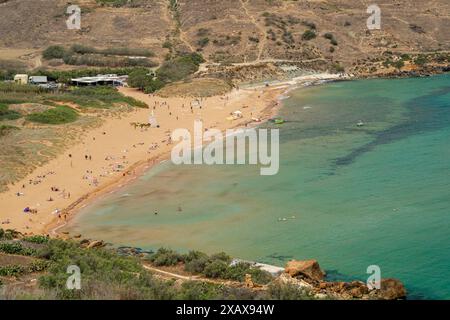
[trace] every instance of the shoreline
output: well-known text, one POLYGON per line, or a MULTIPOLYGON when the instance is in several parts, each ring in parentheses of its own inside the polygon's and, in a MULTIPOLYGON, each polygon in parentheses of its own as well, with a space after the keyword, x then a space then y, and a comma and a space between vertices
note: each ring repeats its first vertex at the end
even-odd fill
POLYGON ((6 226, 2 223, 0 227, 15 229, 26 234, 48 234, 54 237, 60 235, 62 230, 76 215, 82 209, 99 198, 109 193, 114 192, 134 181, 156 165, 168 159, 171 149, 170 144, 160 145, 166 142, 167 134, 163 129, 151 129, 147 131, 131 130, 129 121, 133 119, 146 119, 152 108, 152 102, 158 106, 157 113, 163 113, 161 99, 168 107, 177 104, 177 108, 168 110, 161 117, 165 121, 164 128, 178 124, 178 116, 189 126, 176 126, 190 128, 194 119, 200 117, 207 128, 216 128, 222 131, 247 126, 257 126, 275 116, 283 98, 288 92, 306 84, 340 80, 342 76, 335 74, 315 74, 267 85, 263 83, 242 89, 234 89, 223 96, 203 98, 201 104, 206 104, 204 110, 196 110, 195 115, 191 107, 191 114, 187 113, 184 105, 197 98, 189 97, 178 97, 164 98, 152 95, 150 96, 131 88, 121 88, 120 91, 124 94, 145 102, 149 105, 149 109, 136 110, 123 114, 118 118, 106 118, 105 123, 84 133, 81 141, 70 147, 50 161, 37 168, 23 179, 9 186, 8 191, 0 193, 0 204, 2 208, 0 215, 1 221, 8 221, 6 226), (36 175, 45 170, 64 174, 62 182, 70 185, 69 198, 71 193, 75 201, 66 199, 64 187, 64 199, 57 199, 53 202, 46 202, 45 198, 49 193, 50 186, 59 185, 61 180, 51 177, 46 177, 36 186, 31 185, 31 181, 36 175), (84 181, 84 173, 105 170, 101 165, 112 164, 103 159, 107 154, 120 154, 124 170, 104 176, 95 188, 85 185, 91 180, 84 181), (127 153, 131 150, 122 150, 130 147, 132 138, 141 139, 147 144, 151 142, 158 145, 155 151, 144 152, 134 145, 133 156, 127 153), (86 148, 96 153, 93 162, 75 159, 72 168, 72 155, 88 154, 86 148), (244 118, 231 122, 224 120, 226 115, 241 108, 244 114, 244 118), (23 213, 22 208, 27 207, 40 209, 38 214, 23 213), (28 186, 23 190, 26 194, 22 197, 16 196, 17 185, 28 186), (104 140, 104 144, 95 142, 95 138, 104 140), (172 113, 179 113, 175 122, 172 113), (105 140, 105 131, 109 132, 105 140), (253 121, 256 116, 260 121, 253 121), (28 193, 33 188, 38 190, 28 193), (90 166, 87 171, 85 165, 90 166), (83 180, 79 181, 82 174, 83 180))
MULTIPOLYGON (((51 236, 59 236, 61 232, 57 232, 57 230, 64 228, 78 215, 79 211, 83 209, 104 196, 117 192, 122 188, 125 187, 141 177, 150 170, 156 166, 170 159, 170 151, 150 159, 140 161, 127 168, 127 171, 133 171, 133 174, 127 179, 124 177, 120 177, 106 185, 90 193, 84 195, 69 206, 64 211, 68 216, 68 220, 61 223, 56 219, 45 226, 44 232, 51 236)), ((275 90, 280 91, 273 99, 267 101, 267 106, 258 114, 260 122, 250 121, 222 130, 222 132, 228 129, 235 129, 243 127, 250 123, 255 125, 250 127, 255 127, 267 121, 278 113, 276 108, 281 100, 279 98, 286 92, 281 88, 275 88, 275 90)), ((255 89, 259 87, 255 87, 250 89, 255 89)))

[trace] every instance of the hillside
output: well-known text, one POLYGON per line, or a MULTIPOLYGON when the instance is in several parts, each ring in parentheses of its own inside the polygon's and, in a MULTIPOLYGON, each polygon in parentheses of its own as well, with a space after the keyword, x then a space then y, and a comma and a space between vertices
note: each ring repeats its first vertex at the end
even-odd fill
POLYGON ((152 63, 160 63, 180 53, 197 51, 201 53, 208 63, 203 69, 217 74, 217 63, 223 73, 223 66, 234 64, 277 63, 281 60, 294 63, 303 69, 341 71, 359 74, 370 74, 397 69, 415 70, 415 64, 423 67, 423 63, 414 63, 420 53, 428 55, 427 61, 449 66, 450 35, 447 31, 450 27, 450 3, 446 0, 438 0, 422 2, 410 0, 378 0, 382 21, 381 30, 368 30, 366 23, 369 14, 365 12, 370 2, 351 0, 311 0, 293 1, 271 0, 111 0, 2 0, 0 4, 0 59, 13 63, 24 63, 30 68, 72 68, 59 61, 48 61, 41 59, 42 52, 50 45, 70 46, 80 44, 101 49, 120 48, 143 48, 152 51, 152 63), (78 4, 82 11, 81 30, 67 30, 65 23, 68 16, 65 11, 69 4, 78 4), (394 63, 399 59, 403 60, 399 66, 394 63), (399 58, 407 53, 409 58, 399 58))
POLYGON ((284 299, 289 300, 334 299, 393 300, 405 298, 406 293, 403 283, 394 279, 381 279, 381 288, 369 290, 362 281, 342 282, 329 282, 324 279, 325 275, 316 260, 300 261, 290 261, 282 274, 274 275, 247 262, 234 260, 223 252, 211 255, 197 251, 181 254, 169 249, 160 248, 155 253, 132 247, 110 248, 102 241, 83 239, 78 235, 71 239, 51 239, 45 236, 36 235, 27 237, 13 230, 4 230, 0 228, 0 299, 92 299, 96 300, 107 299, 121 300, 140 299, 150 300, 155 299, 169 300, 176 299, 205 300, 230 299, 237 300, 284 299), (79 271, 79 289, 68 288, 68 266, 77 266, 79 271))

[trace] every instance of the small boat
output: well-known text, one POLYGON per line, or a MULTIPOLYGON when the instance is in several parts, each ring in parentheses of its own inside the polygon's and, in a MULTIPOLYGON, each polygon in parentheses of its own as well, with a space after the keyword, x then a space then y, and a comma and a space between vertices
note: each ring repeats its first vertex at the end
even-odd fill
POLYGON ((280 118, 277 118, 272 121, 276 124, 284 124, 285 122, 285 120, 280 118))
POLYGON ((363 127, 365 124, 361 119, 357 124, 358 127, 363 127))

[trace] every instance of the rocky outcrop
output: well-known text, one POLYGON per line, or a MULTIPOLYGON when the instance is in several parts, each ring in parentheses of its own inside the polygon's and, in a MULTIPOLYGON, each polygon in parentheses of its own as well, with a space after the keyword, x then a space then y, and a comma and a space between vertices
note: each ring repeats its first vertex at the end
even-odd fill
POLYGON ((322 281, 325 276, 325 271, 321 270, 319 265, 316 260, 309 260, 301 261, 293 260, 288 262, 285 268, 285 272, 292 277, 296 277, 300 276, 308 278, 315 281, 322 281))
POLYGON ((87 245, 88 250, 89 249, 94 248, 104 247, 105 245, 105 243, 103 241, 99 240, 95 240, 91 242, 87 245))
POLYGON ((407 292, 404 286, 399 280, 395 279, 382 279, 381 282, 381 289, 376 292, 377 296, 381 299, 389 300, 402 299, 406 297, 407 293, 407 292))
POLYGON ((343 300, 350 300, 354 299, 367 300, 391 300, 404 299, 407 294, 405 287, 399 280, 393 279, 382 279, 380 289, 374 289, 370 290, 366 284, 362 281, 340 282, 329 282, 324 280, 325 274, 320 267, 316 260, 296 261, 294 260, 287 263, 285 269, 285 273, 279 276, 278 281, 297 286, 297 287, 310 290, 313 296, 317 298, 327 298, 343 300))

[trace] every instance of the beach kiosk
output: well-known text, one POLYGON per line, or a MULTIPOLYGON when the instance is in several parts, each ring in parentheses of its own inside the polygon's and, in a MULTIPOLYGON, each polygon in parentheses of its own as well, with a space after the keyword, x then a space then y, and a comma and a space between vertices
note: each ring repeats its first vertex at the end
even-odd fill
POLYGON ((28 84, 28 75, 26 74, 16 74, 14 77, 14 82, 17 84, 21 84, 23 85, 28 84))

